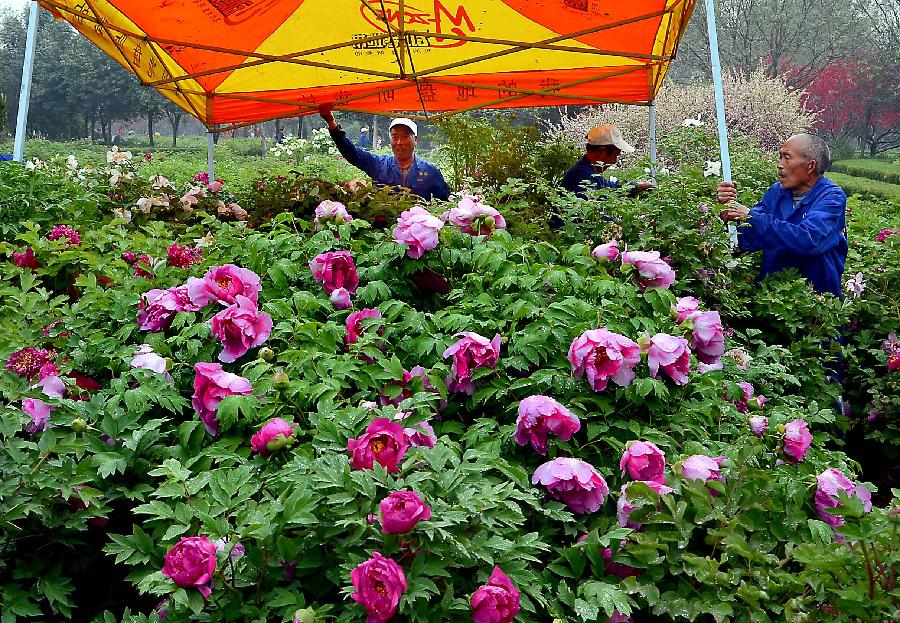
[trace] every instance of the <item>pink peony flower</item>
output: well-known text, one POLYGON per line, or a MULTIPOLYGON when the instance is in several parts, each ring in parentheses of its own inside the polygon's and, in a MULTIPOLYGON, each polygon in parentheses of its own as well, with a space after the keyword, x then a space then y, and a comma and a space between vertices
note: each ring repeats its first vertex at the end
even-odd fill
POLYGON ((218 405, 225 397, 233 395, 248 395, 252 393, 252 387, 248 379, 222 370, 222 366, 218 364, 205 362, 200 362, 194 365, 195 370, 194 393, 192 397, 192 404, 205 426, 208 433, 214 436, 218 433, 218 422, 216 416, 218 405))
POLYGON ((554 399, 540 395, 534 395, 524 399, 519 403, 516 425, 515 439, 520 446, 525 446, 530 443, 534 451, 542 455, 546 455, 548 450, 547 443, 548 434, 552 433, 563 441, 568 441, 580 428, 580 421, 576 416, 554 399))
POLYGON ((217 313, 211 320, 211 329, 212 335, 218 338, 224 347, 219 356, 219 360, 226 363, 234 362, 238 358, 244 355, 249 349, 260 345, 268 339, 273 325, 272 317, 265 312, 259 312, 256 303, 241 295, 236 295, 236 303, 217 313))
POLYGON ((48 364, 52 364, 57 355, 53 350, 41 349, 29 346, 13 353, 9 355, 6 365, 6 370, 13 372, 19 376, 30 378, 39 374, 44 366, 48 364))
POLYGON ((409 371, 404 370, 402 379, 400 381, 401 391, 396 397, 392 399, 383 394, 379 395, 378 401, 382 406, 389 405, 397 406, 404 400, 413 396, 413 391, 409 387, 414 377, 421 379, 423 391, 438 393, 436 389, 433 387, 425 369, 417 365, 409 371))
POLYGON ((471 379, 471 375, 477 368, 495 368, 498 362, 501 343, 501 335, 497 333, 491 341, 475 332, 463 332, 455 336, 463 337, 445 350, 442 356, 446 358, 452 355, 451 373, 447 378, 447 387, 449 392, 462 392, 472 395, 476 386, 471 379))
POLYGON ((374 552, 373 557, 357 566, 351 573, 351 578, 355 591, 351 596, 353 600, 361 604, 369 614, 365 623, 383 623, 393 618, 399 604, 400 596, 407 590, 407 582, 402 568, 393 559, 384 557, 379 552, 374 552))
POLYGON ((609 331, 604 328, 586 331, 571 343, 568 353, 568 359, 572 366, 572 374, 577 378, 581 378, 585 373, 593 391, 604 391, 610 379, 622 388, 628 386, 635 377, 634 368, 640 361, 640 348, 637 343, 626 337, 609 331))
POLYGON ((724 352, 724 338, 723 329, 719 313, 714 311, 696 313, 693 317, 693 333, 690 346, 699 361, 705 364, 719 364, 724 352))
POLYGON ((753 434, 760 437, 764 435, 768 425, 768 418, 760 416, 752 416, 748 418, 749 426, 753 434))
POLYGON ((289 437, 293 435, 295 425, 287 422, 280 418, 273 418, 261 427, 258 432, 251 437, 251 449, 259 454, 263 457, 267 457, 270 453, 278 450, 282 448, 289 437))
POLYGON ((341 287, 336 289, 331 292, 329 299, 335 308, 339 310, 347 309, 352 307, 352 301, 349 293, 345 288, 341 287))
POLYGON ((52 364, 47 364, 42 369, 39 382, 34 387, 40 387, 43 393, 47 396, 53 398, 64 398, 67 391, 65 384, 58 375, 58 370, 54 373, 45 373, 45 369, 50 368, 56 370, 56 366, 52 364))
POLYGON ((398 243, 408 245, 407 256, 413 259, 419 259, 425 251, 434 249, 438 245, 439 239, 439 231, 444 227, 444 221, 433 215, 426 209, 420 206, 416 206, 401 213, 396 226, 393 230, 393 237, 398 243))
POLYGON ((141 331, 162 332, 169 328, 178 310, 178 303, 172 290, 152 289, 142 295, 137 314, 137 322, 141 331))
POLYGON ((152 272, 153 266, 153 260, 148 254, 141 254, 137 259, 133 265, 135 277, 152 279, 154 276, 152 272))
MULTIPOLYGON (((753 399, 755 390, 752 384, 748 382, 738 382, 737 386, 741 389, 742 395, 737 401, 733 401, 737 410, 741 413, 747 413, 749 409, 749 401, 753 399)), ((728 398, 727 394, 723 391, 723 398, 728 398)), ((723 389, 728 389, 728 385, 723 385, 723 389)))
POLYGON ((478 588, 473 594, 470 601, 472 609, 473 623, 511 623, 520 610, 520 593, 513 584, 509 577, 505 575, 499 567, 495 566, 488 583, 478 588))
POLYGON ((480 197, 463 195, 456 207, 443 214, 443 219, 455 225, 459 231, 472 235, 491 235, 495 229, 506 229, 506 222, 502 215, 496 210, 490 206, 480 202, 480 197), (473 225, 478 228, 477 233, 473 225))
POLYGON ((887 365, 888 371, 895 371, 900 370, 900 355, 894 355, 889 358, 887 365))
POLYGON ((700 301, 694 297, 689 296, 678 298, 675 305, 671 308, 673 317, 675 317, 676 324, 680 324, 699 311, 700 301))
POLYGON ((614 239, 606 243, 597 246, 592 250, 591 255, 601 261, 614 261, 619 256, 618 241, 614 239))
POLYGON ((210 193, 217 193, 221 191, 224 186, 224 181, 217 179, 210 183, 207 188, 210 193))
POLYGON ((347 211, 345 205, 339 202, 330 200, 322 200, 315 209, 314 226, 315 231, 318 231, 324 221, 349 222, 354 219, 347 211))
POLYGON ((175 303, 175 310, 179 312, 195 312, 200 310, 206 304, 198 306, 190 299, 189 288, 187 284, 183 284, 169 289, 175 303))
POLYGON ((704 455, 692 455, 680 463, 680 471, 682 476, 687 479, 708 482, 712 480, 723 480, 720 473, 721 464, 726 460, 725 456, 712 457, 704 455))
POLYGON ((203 248, 198 246, 197 247, 183 246, 176 244, 171 244, 167 250, 167 265, 173 267, 188 268, 193 265, 202 262, 203 248))
POLYGON ((648 358, 648 364, 652 377, 657 378, 660 369, 678 385, 683 385, 687 384, 690 367, 690 353, 687 340, 682 337, 677 337, 662 333, 658 333, 650 339, 648 358))
POLYGON ((328 294, 339 288, 345 288, 351 295, 355 293, 359 283, 356 267, 350 251, 333 251, 318 255, 308 263, 313 277, 317 282, 321 283, 328 294))
POLYGON ((812 441, 812 436, 805 421, 798 418, 785 425, 784 440, 783 450, 789 462, 794 463, 802 461, 810 446, 812 441))
POLYGON ((630 519, 632 512, 638 508, 628 497, 628 488, 635 482, 641 482, 649 487, 661 496, 673 492, 673 489, 659 482, 653 481, 632 481, 622 485, 620 491, 621 494, 617 502, 617 517, 618 521, 621 526, 639 530, 643 525, 630 519))
POLYGON ((613 561, 611 548, 605 548, 602 552, 602 557, 604 561, 604 570, 605 574, 624 580, 630 577, 636 577, 640 575, 641 570, 635 568, 624 564, 613 561))
POLYGON ((430 506, 424 504, 418 495, 412 491, 395 491, 382 500, 380 504, 382 530, 383 534, 405 534, 413 530, 419 521, 430 519, 431 515, 430 506))
POLYGON ((50 421, 51 411, 58 407, 46 403, 40 399, 32 398, 25 398, 22 403, 22 410, 30 416, 31 420, 27 427, 27 431, 32 435, 50 428, 50 421))
POLYGON ((208 185, 209 183, 209 177, 208 172, 199 172, 194 176, 193 181, 203 183, 201 184, 208 185))
POLYGON ((15 266, 22 268, 28 268, 34 270, 41 268, 42 266, 38 261, 32 248, 29 247, 22 253, 13 252, 13 262, 15 266))
POLYGON ((634 251, 625 251, 620 258, 623 265, 632 265, 638 270, 638 285, 641 290, 651 287, 669 288, 675 280, 676 274, 666 261, 660 258, 659 252, 655 251, 644 252, 634 251))
POLYGON ((879 231, 879 232, 876 236, 876 242, 882 243, 890 236, 900 234, 900 232, 889 229, 884 229, 879 231))
POLYGON ((651 481, 663 484, 665 480, 664 472, 665 468, 665 454, 654 443, 646 441, 631 441, 626 444, 626 449, 620 461, 620 467, 623 475, 627 472, 632 479, 642 481, 651 481))
POLYGON ((258 295, 261 289, 259 276, 251 270, 240 268, 232 264, 227 264, 211 268, 202 279, 190 278, 187 283, 188 293, 192 302, 199 307, 203 307, 213 301, 226 306, 235 303, 238 295, 243 296, 258 305, 258 295))
POLYGON ((198 537, 181 537, 178 543, 165 554, 162 574, 172 579, 177 586, 184 588, 196 587, 204 597, 208 597, 211 592, 209 585, 213 578, 216 567, 216 547, 205 535, 198 537))
POLYGON ((608 494, 609 489, 605 481, 590 464, 575 458, 558 458, 543 464, 536 469, 532 478, 532 484, 541 484, 547 487, 550 496, 563 502, 573 512, 579 514, 591 513, 597 511, 608 494))
POLYGON ((472 623, 510 623, 519 612, 520 604, 519 592, 504 572, 499 567, 495 567, 487 584, 478 587, 472 595, 472 623))
POLYGON ((347 329, 346 341, 347 345, 356 343, 365 330, 365 326, 361 323, 366 319, 381 319, 382 317, 378 309, 365 308, 359 311, 351 313, 347 318, 346 323, 346 331, 347 329))
POLYGON ((437 437, 433 428, 429 422, 426 420, 417 423, 409 427, 404 427, 404 432, 411 446, 420 447, 434 448, 437 443, 437 437))
POLYGON ((57 240, 65 240, 68 246, 79 245, 81 241, 79 234, 74 228, 66 225, 58 225, 53 227, 48 237, 48 239, 52 241, 57 240))
POLYGON ((863 503, 865 512, 870 512, 872 508, 871 493, 867 488, 859 484, 855 484, 840 471, 833 468, 828 468, 817 476, 817 486, 814 499, 817 512, 822 521, 833 527, 841 526, 845 520, 839 515, 828 513, 827 509, 835 508, 841 505, 838 495, 842 491, 850 497, 856 497, 863 503))
POLYGON ((388 473, 396 473, 399 469, 399 465, 409 447, 409 442, 402 425, 385 418, 376 418, 368 426, 365 433, 358 438, 348 440, 348 449, 351 454, 350 464, 353 469, 372 469, 375 462, 383 466, 388 473))
POLYGON ((147 369, 164 376, 171 381, 172 377, 167 371, 167 364, 165 358, 154 352, 152 347, 148 344, 141 344, 138 348, 130 364, 131 368, 147 369))

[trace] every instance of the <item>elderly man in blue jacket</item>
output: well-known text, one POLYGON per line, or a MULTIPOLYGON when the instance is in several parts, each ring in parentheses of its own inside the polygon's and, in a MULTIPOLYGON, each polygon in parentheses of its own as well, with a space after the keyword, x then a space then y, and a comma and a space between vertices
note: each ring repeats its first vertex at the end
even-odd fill
POLYGON ((393 156, 384 156, 375 154, 353 145, 340 125, 335 122, 332 105, 324 104, 319 106, 319 113, 328 125, 329 132, 339 151, 346 160, 370 176, 376 183, 407 188, 413 193, 429 201, 433 197, 445 200, 449 198, 450 191, 439 169, 432 164, 416 157, 414 153, 417 143, 417 124, 408 118, 399 118, 392 120, 389 129, 393 156))
POLYGON ((745 222, 738 230, 739 248, 743 251, 763 250, 759 280, 771 273, 794 267, 813 284, 815 290, 842 296, 842 277, 848 250, 845 219, 846 197, 844 191, 823 175, 830 165, 830 151, 822 139, 809 133, 791 136, 781 147, 777 163, 779 182, 772 185, 757 205, 751 209, 736 202, 736 186, 734 182, 720 182, 717 189, 717 200, 726 206, 719 215, 724 222, 745 222))

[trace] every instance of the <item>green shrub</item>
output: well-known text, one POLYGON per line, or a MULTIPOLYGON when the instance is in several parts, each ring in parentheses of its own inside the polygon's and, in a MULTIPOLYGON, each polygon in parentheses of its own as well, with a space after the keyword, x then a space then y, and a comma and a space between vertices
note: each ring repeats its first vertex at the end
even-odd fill
POLYGON ((900 164, 889 161, 874 159, 858 159, 856 160, 840 160, 833 163, 831 169, 836 172, 847 174, 853 176, 866 178, 877 181, 886 182, 892 184, 900 184, 900 164))
POLYGON ((859 195, 865 197, 880 198, 895 202, 900 202, 900 185, 877 181, 862 177, 858 177, 837 172, 833 173, 829 172, 827 176, 844 190, 848 196, 855 195, 859 195))

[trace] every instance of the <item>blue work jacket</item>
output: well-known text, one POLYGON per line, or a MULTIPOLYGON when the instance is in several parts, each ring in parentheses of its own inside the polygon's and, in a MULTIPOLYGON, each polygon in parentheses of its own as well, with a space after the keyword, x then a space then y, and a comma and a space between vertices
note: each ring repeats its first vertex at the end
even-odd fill
POLYGON ((585 155, 578 162, 567 171, 562 180, 562 186, 566 189, 574 193, 582 199, 586 199, 585 187, 589 190, 608 188, 620 188, 618 183, 610 181, 601 174, 597 172, 585 155))
POLYGON ((771 273, 788 268, 795 268, 810 281, 818 292, 829 292, 842 297, 842 276, 848 250, 846 231, 846 195, 841 188, 823 175, 794 209, 793 194, 777 183, 770 187, 758 204, 750 210, 747 225, 738 228, 739 247, 743 251, 763 250, 759 280, 771 273))
POLYGON ((350 163, 370 176, 375 183, 408 188, 411 192, 428 200, 434 197, 444 200, 448 199, 450 191, 439 169, 416 156, 404 182, 402 173, 394 157, 374 154, 353 145, 341 128, 330 130, 330 134, 342 156, 350 163))

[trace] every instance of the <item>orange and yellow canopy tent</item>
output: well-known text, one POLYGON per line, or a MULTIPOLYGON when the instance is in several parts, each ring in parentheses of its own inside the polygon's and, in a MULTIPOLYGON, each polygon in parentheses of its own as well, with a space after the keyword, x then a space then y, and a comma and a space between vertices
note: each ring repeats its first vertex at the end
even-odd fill
POLYGON ((65 0, 38 0, 39 4, 72 25, 132 73, 212 129, 219 131, 266 120, 314 113, 320 103, 331 102, 340 110, 387 114, 403 112, 412 117, 431 118, 474 109, 619 103, 648 105, 654 100, 697 0, 65 0))

